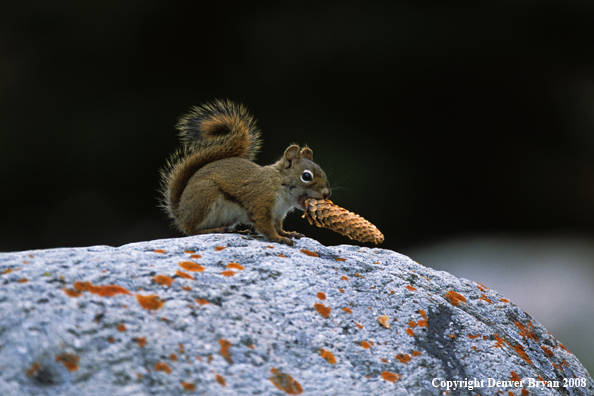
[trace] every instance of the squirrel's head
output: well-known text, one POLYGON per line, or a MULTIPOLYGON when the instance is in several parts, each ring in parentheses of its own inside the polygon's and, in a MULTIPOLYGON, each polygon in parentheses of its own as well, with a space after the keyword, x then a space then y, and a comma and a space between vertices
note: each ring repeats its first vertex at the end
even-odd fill
POLYGON ((299 207, 305 211, 305 201, 310 198, 321 199, 325 199, 329 197, 331 193, 330 186, 325 173, 317 164, 313 162, 313 153, 311 149, 307 147, 301 148, 297 145, 292 145, 286 149, 282 159, 277 164, 283 176, 283 186, 287 191, 293 200, 293 206, 299 207))

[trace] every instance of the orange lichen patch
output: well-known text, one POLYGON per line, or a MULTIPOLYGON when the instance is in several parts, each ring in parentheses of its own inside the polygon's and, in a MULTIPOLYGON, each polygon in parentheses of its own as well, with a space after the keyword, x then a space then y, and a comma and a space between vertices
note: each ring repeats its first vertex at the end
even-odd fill
POLYGON ((528 356, 523 347, 519 344, 517 344, 514 349, 515 349, 516 353, 518 353, 523 360, 524 360, 528 363, 533 364, 533 363, 528 356))
POLYGON ((348 277, 344 276, 341 276, 341 279, 347 281, 349 281, 348 277))
POLYGON ((31 376, 35 374, 41 369, 41 365, 38 363, 36 361, 26 373, 27 376, 31 376))
POLYGON ((223 246, 218 246, 214 249, 217 251, 221 251, 227 248, 223 246))
POLYGON ((188 271, 193 272, 203 272, 206 268, 202 266, 191 261, 183 261, 178 263, 179 266, 188 271))
POLYGON ((227 271, 223 271, 220 273, 224 276, 229 277, 233 276, 238 272, 228 270, 227 271))
POLYGON ((455 336, 457 335, 452 334, 451 334, 448 336, 452 339, 458 338, 455 336))
POLYGON ((309 256, 314 257, 319 257, 319 255, 317 253, 310 251, 306 249, 300 249, 301 252, 309 256))
POLYGON ((406 354, 398 354, 394 357, 402 363, 406 364, 412 360, 410 355, 406 354))
POLYGON ((389 361, 387 359, 383 358, 381 358, 381 361, 384 363, 389 363, 389 361))
POLYGON ((466 302, 466 298, 462 295, 454 291, 450 290, 445 296, 450 302, 453 306, 458 306, 461 300, 461 302, 466 302))
POLYGON ((410 285, 406 285, 406 288, 411 291, 415 291, 418 290, 414 287, 410 285))
POLYGON ((68 370, 69 371, 76 371, 78 368, 79 357, 77 355, 66 353, 60 355, 56 355, 56 359, 55 357, 56 362, 61 362, 68 370))
POLYGON ((66 288, 64 288, 62 289, 67 296, 72 297, 79 297, 83 294, 75 290, 66 288))
POLYGON ((390 318, 386 315, 382 315, 377 318, 377 320, 381 326, 385 327, 386 328, 390 328, 389 319, 390 318))
POLYGON ((541 348, 545 353, 547 356, 552 357, 554 356, 554 353, 548 348, 544 346, 541 346, 541 348))
POLYGON ((136 341, 139 346, 139 347, 144 348, 146 344, 146 338, 144 337, 137 337, 136 341))
POLYGON ((322 348, 320 351, 321 357, 322 357, 332 364, 336 364, 336 359, 332 353, 322 348))
POLYGON ((425 320, 419 320, 417 323, 418 326, 421 327, 428 327, 428 322, 425 320))
POLYGON ((200 298, 196 298, 195 301, 200 305, 204 305, 209 304, 209 301, 205 299, 200 298))
POLYGON ((345 262, 346 260, 346 258, 336 258, 335 260, 338 262, 345 262))
POLYGON ((394 382, 398 381, 401 377, 401 375, 387 371, 383 371, 385 372, 382 372, 381 377, 385 380, 390 382, 394 382))
POLYGON ((166 251, 162 249, 156 249, 152 252, 157 253, 166 254, 166 251))
POLYGON ((418 357, 422 355, 423 354, 419 351, 416 351, 416 350, 412 352, 412 356, 414 357, 418 357))
POLYGON ((233 364, 233 363, 229 349, 232 345, 230 342, 224 339, 219 339, 219 343, 221 347, 220 350, 221 355, 229 362, 227 363, 233 364))
POLYGON ((327 307, 324 305, 320 303, 316 303, 315 302, 314 307, 318 313, 320 313, 324 318, 328 318, 331 312, 331 308, 327 307))
POLYGON ((21 278, 17 280, 17 283, 25 283, 29 281, 29 279, 25 278, 21 278))
POLYGON ((563 344, 559 343, 559 346, 563 349, 569 353, 571 353, 571 351, 569 351, 566 347, 565 348, 563 344))
POLYGON ((188 274, 182 271, 178 270, 176 271, 176 275, 177 275, 183 278, 188 279, 195 280, 195 278, 188 274))
POLYGON ((411 328, 407 328, 406 331, 406 333, 410 335, 410 336, 414 336, 414 332, 411 328))
POLYGON ((194 391, 196 390, 196 386, 194 384, 182 381, 180 381, 180 383, 184 389, 184 390, 189 391, 194 391))
POLYGON ((351 314, 353 313, 351 309, 347 307, 345 307, 344 309, 343 307, 343 311, 347 313, 351 314))
POLYGON ((297 395, 302 393, 302 389, 301 385, 288 374, 280 372, 278 369, 272 367, 271 372, 273 375, 269 380, 279 389, 290 395, 297 395))
POLYGON ((482 293, 480 299, 484 301, 486 301, 486 302, 491 304, 493 302, 483 294, 482 293))
POLYGON ((521 395, 523 396, 527 396, 531 393, 526 389, 522 389, 521 391, 521 395))
POLYGON ((189 256, 191 257, 189 258, 196 259, 203 257, 199 254, 193 254, 189 256))
POLYGON ((163 371, 168 374, 170 374, 172 371, 170 367, 167 363, 163 362, 159 362, 155 364, 154 369, 157 371, 163 371))
MULTIPOLYGON (((120 286, 114 285, 106 285, 98 287, 93 287, 93 289, 88 288, 87 290, 91 293, 99 295, 103 297, 110 297, 119 294, 126 294, 131 295, 132 293, 126 289, 120 286)), ((87 281, 86 284, 90 284, 87 281)))
POLYGON ((117 294, 133 294, 126 289, 122 287, 115 285, 109 285, 99 286, 93 285, 87 281, 85 282, 75 282, 73 285, 74 290, 79 292, 86 291, 104 297, 111 297, 117 294))
POLYGON ((218 383, 223 386, 226 386, 226 382, 224 378, 224 377, 220 376, 222 375, 216 374, 215 378, 217 382, 218 383))
POLYGON ((467 337, 471 339, 475 339, 481 336, 479 335, 481 334, 471 335, 473 334, 468 334, 467 337))
POLYGON ((110 343, 114 343, 115 342, 115 338, 114 337, 110 337, 106 340, 110 343))
POLYGON ((184 250, 184 252, 189 254, 193 254, 196 252, 193 250, 186 250, 188 249, 184 250))
POLYGON ((534 341, 539 342, 539 340, 535 333, 531 330, 525 327, 521 322, 517 321, 513 322, 518 328, 520 331, 520 336, 527 338, 533 339, 534 341))
POLYGON ((505 303, 509 303, 509 300, 504 298, 503 298, 501 299, 500 300, 500 301, 505 303))
POLYGON ((360 329, 362 329, 364 326, 360 324, 359 324, 356 322, 354 322, 356 326, 360 329))
POLYGON ((180 350, 178 350, 180 354, 184 354, 185 352, 185 348, 183 344, 182 343, 178 343, 179 349, 180 350))
POLYGON ((187 291, 192 291, 193 289, 189 286, 181 286, 182 290, 187 291))
POLYGON ((243 270, 244 268, 243 266, 237 263, 233 262, 226 265, 226 268, 231 269, 243 270))
POLYGON ((370 344, 366 341, 361 341, 360 346, 365 349, 369 349, 371 347, 370 344))
POLYGON ((511 374, 510 381, 515 381, 513 382, 520 381, 520 382, 522 381, 521 378, 520 379, 515 371, 511 371, 510 374, 511 374))
POLYGON ((136 298, 141 307, 147 310, 158 310, 162 308, 164 304, 164 301, 160 299, 158 295, 150 295, 144 296, 137 293, 136 298))
POLYGON ((324 300, 326 299, 326 295, 322 292, 318 292, 317 295, 317 296, 320 300, 324 300))
POLYGON ((412 328, 416 327, 417 325, 417 323, 413 321, 409 321, 408 325, 412 328))
POLYGON ((282 254, 277 255, 281 258, 285 258, 288 257, 282 254))
POLYGON ((152 278, 156 283, 166 286, 171 286, 171 285, 174 280, 168 276, 164 275, 157 275, 152 278))
POLYGON ((426 311, 422 309, 421 310, 420 308, 419 313, 424 320, 427 320, 426 311))
POLYGON ((128 329, 126 327, 123 323, 121 324, 117 326, 116 325, 116 330, 118 330, 120 332, 124 332, 128 329))
POLYGON ((178 358, 176 354, 175 353, 171 353, 169 359, 172 361, 177 361, 178 358))
POLYGON ((0 275, 2 275, 10 273, 13 271, 11 268, 9 268, 5 270, 0 273, 0 275))

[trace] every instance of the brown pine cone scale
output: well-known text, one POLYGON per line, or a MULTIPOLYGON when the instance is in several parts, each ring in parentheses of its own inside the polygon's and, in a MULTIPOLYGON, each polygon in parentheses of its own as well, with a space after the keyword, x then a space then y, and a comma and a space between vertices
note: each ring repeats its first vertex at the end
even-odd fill
POLYGON ((323 200, 310 199, 305 202, 306 208, 304 215, 301 217, 306 217, 310 224, 314 224, 319 227, 328 228, 349 238, 361 242, 368 242, 376 244, 381 244, 384 240, 384 236, 374 225, 360 216, 336 205, 330 200, 323 200))

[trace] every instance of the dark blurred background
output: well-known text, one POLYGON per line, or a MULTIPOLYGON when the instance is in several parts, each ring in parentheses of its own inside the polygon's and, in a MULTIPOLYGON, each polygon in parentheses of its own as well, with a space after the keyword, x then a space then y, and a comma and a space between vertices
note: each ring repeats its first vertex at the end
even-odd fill
MULTIPOLYGON (((340 1, 305 4, 237 1, 204 2, 135 0, 98 3, 59 1, 10 2, 0 14, 0 168, 1 192, 0 251, 125 243, 178 236, 158 208, 159 169, 178 144, 174 128, 177 118, 195 104, 221 97, 243 102, 259 120, 265 141, 259 164, 274 163, 290 143, 308 144, 333 185, 332 201, 374 222, 387 238, 382 247, 411 255, 415 260, 438 269, 446 254, 431 255, 447 241, 471 241, 478 235, 513 235, 504 241, 519 243, 534 235, 545 235, 553 241, 574 241, 574 236, 590 246, 594 227, 594 1, 499 1, 464 2, 340 1)), ((286 222, 286 229, 298 230, 328 245, 351 243, 347 238, 309 225, 295 213, 286 222)), ((587 252, 575 276, 588 273, 588 291, 594 283, 594 253, 587 252)), ((594 361, 592 342, 569 347, 582 361, 594 361)), ((496 279, 472 279, 491 286, 496 279)), ((465 271, 447 268, 458 275, 468 276, 465 271)), ((473 265, 489 267, 477 257, 473 265)), ((559 262, 557 267, 570 267, 570 262, 559 262)), ((568 344, 574 333, 560 339, 568 344)), ((536 290, 551 295, 536 283, 536 290)))

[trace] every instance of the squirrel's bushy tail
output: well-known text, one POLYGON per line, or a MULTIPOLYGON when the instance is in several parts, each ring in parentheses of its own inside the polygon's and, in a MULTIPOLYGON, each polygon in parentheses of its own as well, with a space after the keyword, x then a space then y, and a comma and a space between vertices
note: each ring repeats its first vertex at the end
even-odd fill
POLYGON ((256 126, 255 121, 244 106, 227 100, 219 100, 193 107, 189 113, 181 117, 177 125, 182 146, 178 151, 171 156, 165 168, 161 170, 162 188, 162 200, 161 205, 171 218, 175 219, 181 196, 186 185, 194 173, 208 163, 225 158, 237 157, 253 160, 260 147, 260 132, 256 126))

